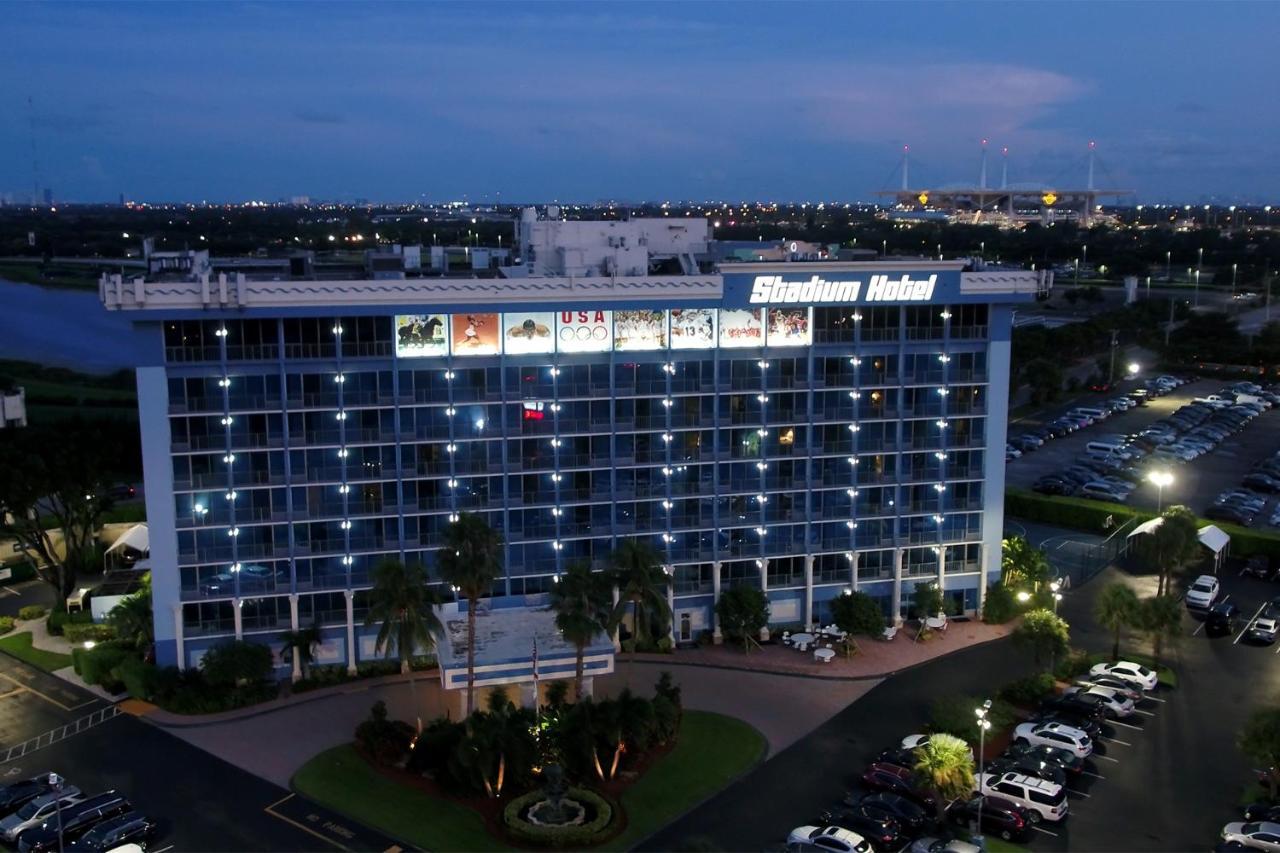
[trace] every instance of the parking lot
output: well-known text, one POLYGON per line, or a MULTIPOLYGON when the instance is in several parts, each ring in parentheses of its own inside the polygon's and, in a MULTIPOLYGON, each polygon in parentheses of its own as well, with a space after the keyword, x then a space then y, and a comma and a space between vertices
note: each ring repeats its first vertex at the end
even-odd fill
MULTIPOLYGON (((1229 436, 1211 452, 1184 464, 1168 466, 1175 479, 1163 491, 1163 505, 1184 504, 1202 513, 1220 492, 1240 486, 1241 481, 1254 465, 1280 449, 1280 412, 1273 408, 1249 422, 1241 431, 1229 436)), ((1132 435, 1198 397, 1218 392, 1225 383, 1217 379, 1202 379, 1186 384, 1164 396, 1151 400, 1148 405, 1113 414, 1104 420, 1067 435, 1047 441, 1044 446, 1006 464, 1006 482, 1012 488, 1029 489, 1038 478, 1065 470, 1086 454, 1086 445, 1100 436, 1113 433, 1132 435)), ((1155 509, 1161 497, 1154 485, 1142 482, 1129 498, 1127 505, 1155 509)), ((1009 425, 1009 435, 1014 436, 1030 428, 1035 422, 1028 421, 1009 425)), ((1269 505, 1254 523, 1264 525, 1271 509, 1269 505)), ((1059 413, 1059 408, 1048 411, 1049 418, 1059 413)))

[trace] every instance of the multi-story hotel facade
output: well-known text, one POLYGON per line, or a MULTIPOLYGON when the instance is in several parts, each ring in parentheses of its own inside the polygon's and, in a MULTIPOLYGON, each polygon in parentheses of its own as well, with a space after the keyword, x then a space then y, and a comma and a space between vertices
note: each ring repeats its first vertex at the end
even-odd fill
POLYGON ((826 621, 830 600, 849 588, 867 592, 897 619, 907 612, 917 583, 935 583, 965 611, 980 609, 986 584, 999 576, 1012 312, 1046 286, 1043 272, 965 270, 962 261, 725 263, 710 271, 668 275, 254 281, 242 277, 180 281, 103 279, 100 296, 108 309, 129 312, 154 343, 153 356, 137 370, 159 663, 193 666, 210 645, 234 637, 278 646, 281 632, 314 623, 323 627, 322 663, 373 659, 373 630, 363 627, 372 568, 383 557, 422 562, 437 579, 434 556, 444 528, 462 512, 479 513, 505 536, 505 572, 492 594, 535 601, 574 560, 602 569, 621 539, 636 537, 653 544, 670 574, 671 632, 677 642, 718 634, 714 604, 721 590, 747 583, 767 592, 774 626, 826 621))

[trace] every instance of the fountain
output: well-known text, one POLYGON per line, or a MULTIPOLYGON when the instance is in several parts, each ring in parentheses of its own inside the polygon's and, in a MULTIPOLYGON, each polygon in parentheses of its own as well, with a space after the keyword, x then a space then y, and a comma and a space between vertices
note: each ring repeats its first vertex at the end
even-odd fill
POLYGON ((612 806, 596 793, 580 788, 570 788, 559 765, 550 764, 542 772, 543 786, 510 802, 504 810, 504 821, 510 832, 522 841, 559 846, 589 845, 607 836, 613 815, 612 806))
POLYGON ((575 800, 565 798, 568 786, 564 779, 563 769, 558 764, 551 764, 543 772, 544 782, 543 791, 545 798, 537 801, 528 807, 524 818, 534 825, 541 826, 579 826, 586 820, 587 810, 583 804, 575 800))

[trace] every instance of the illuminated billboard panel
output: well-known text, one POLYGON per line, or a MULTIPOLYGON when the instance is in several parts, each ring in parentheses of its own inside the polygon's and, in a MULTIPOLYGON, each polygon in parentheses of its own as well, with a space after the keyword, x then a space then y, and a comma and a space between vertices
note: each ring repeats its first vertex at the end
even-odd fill
POLYGON ((812 344, 812 308, 778 308, 768 310, 768 320, 767 343, 769 347, 808 346, 812 344))
POLYGON ((716 347, 717 333, 717 310, 710 308, 672 308, 670 312, 670 348, 675 349, 712 349, 716 347))
POLYGON ((503 313, 502 320, 505 352, 509 354, 549 354, 555 351, 555 312, 519 312, 517 313, 503 313))
POLYGON ((719 336, 720 346, 724 348, 764 347, 765 339, 763 320, 763 309, 754 308, 752 309, 719 309, 719 336))
POLYGON ((649 351, 666 349, 668 336, 667 323, 667 312, 663 310, 644 309, 642 310, 619 310, 614 312, 614 347, 616 351, 649 351))
POLYGON ((492 355, 501 353, 502 338, 501 317, 495 313, 469 313, 451 315, 452 337, 452 351, 455 356, 480 355, 492 355))
POLYGON ((607 352, 612 349, 613 323, 612 311, 593 310, 557 311, 556 326, 557 350, 562 353, 607 352))
POLYGON ((448 354, 448 340, 447 336, 449 317, 443 314, 416 314, 395 316, 396 353, 399 358, 410 358, 443 356, 448 354))

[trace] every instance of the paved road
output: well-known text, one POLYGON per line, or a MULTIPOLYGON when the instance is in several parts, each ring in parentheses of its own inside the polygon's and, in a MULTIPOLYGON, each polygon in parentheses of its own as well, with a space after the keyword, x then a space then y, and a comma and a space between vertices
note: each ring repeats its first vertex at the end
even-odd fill
MULTIPOLYGON (((0 781, 55 771, 83 790, 93 793, 113 789, 126 793, 139 809, 157 819, 161 833, 153 847, 157 851, 174 847, 182 851, 297 851, 356 850, 385 851, 396 845, 393 840, 317 806, 281 787, 259 778, 134 717, 122 713, 99 724, 0 764, 0 781)), ((7 742, 20 743, 110 706, 90 694, 35 670, 8 656, 0 653, 0 681, 26 685, 22 705, 0 705, 0 729, 7 742)))
POLYGON ((44 581, 32 579, 8 585, 0 586, 0 616, 17 616, 20 609, 25 606, 32 605, 40 605, 48 608, 52 607, 55 597, 53 587, 44 581))

